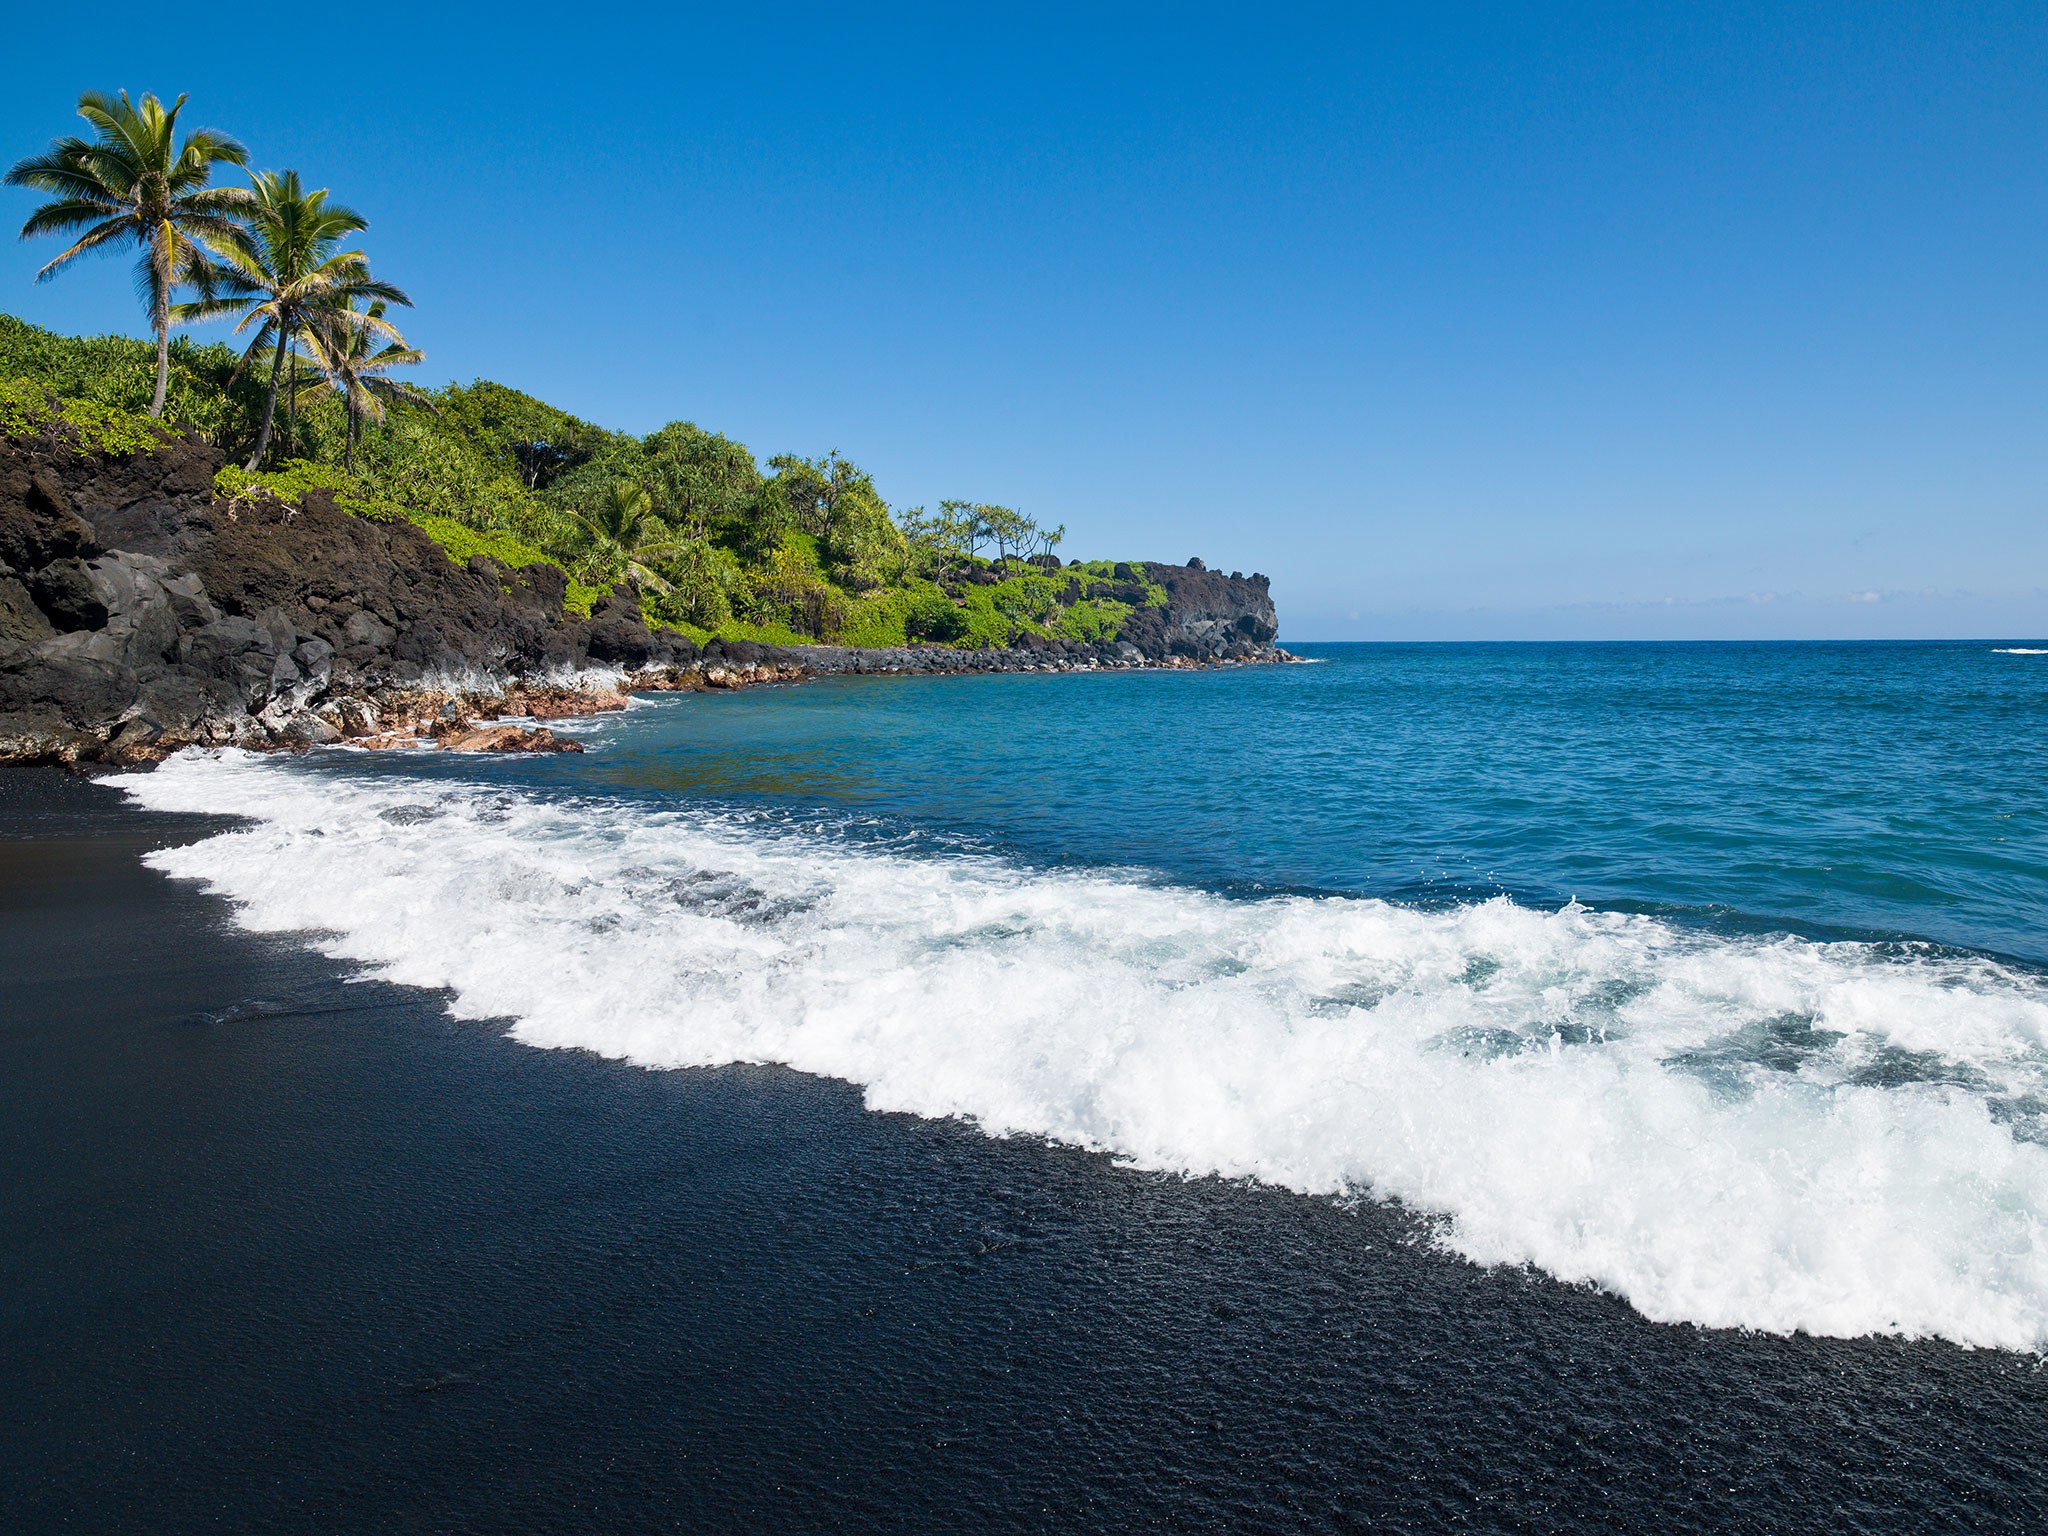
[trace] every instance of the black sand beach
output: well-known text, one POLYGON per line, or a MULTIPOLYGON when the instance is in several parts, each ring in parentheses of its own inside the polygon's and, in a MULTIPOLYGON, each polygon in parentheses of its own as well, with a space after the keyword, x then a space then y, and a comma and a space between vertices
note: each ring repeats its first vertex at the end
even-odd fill
POLYGON ((237 933, 223 904, 142 868, 140 855, 208 824, 130 811, 111 790, 48 771, 0 774, 0 1508, 10 1531, 1235 1530, 2021 1531, 2047 1522, 2048 1378, 2033 1360, 1938 1345, 1755 1338, 1649 1325, 1612 1298, 1437 1257, 1399 1216, 1219 1184, 1140 1178, 1093 1157, 862 1110, 854 1089, 776 1069, 651 1073, 579 1054, 535 1051, 443 1016, 433 995, 362 983, 293 943, 237 933))

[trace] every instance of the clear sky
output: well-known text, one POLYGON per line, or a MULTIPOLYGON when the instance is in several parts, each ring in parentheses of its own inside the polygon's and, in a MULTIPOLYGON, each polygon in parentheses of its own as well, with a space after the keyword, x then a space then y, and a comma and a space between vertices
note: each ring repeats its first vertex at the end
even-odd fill
MULTIPOLYGON (((955 496, 1009 503, 1070 529, 1066 554, 1187 559, 1272 575, 1287 639, 2031 635, 2048 628, 2048 7, 2033 4, 1717 4, 1662 5, 719 7, 282 8, 237 21, 160 8, 25 9, 9 18, 0 78, 0 160, 72 130, 79 88, 191 93, 188 120, 236 132, 263 167, 295 167, 371 217, 367 248, 418 303, 406 327, 435 380, 493 377, 608 425, 640 430, 688 417, 769 452, 844 450, 901 506, 955 496)), ((144 330, 124 266, 106 260, 32 287, 42 244, 0 243, 0 308, 63 330, 144 330)), ((32 198, 6 190, 0 216, 12 228, 32 198)))

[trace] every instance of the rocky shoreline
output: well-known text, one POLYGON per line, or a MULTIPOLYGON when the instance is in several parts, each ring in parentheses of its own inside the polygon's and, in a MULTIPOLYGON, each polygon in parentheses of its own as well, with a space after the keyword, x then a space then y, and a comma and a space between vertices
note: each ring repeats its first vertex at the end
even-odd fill
POLYGON ((580 750, 545 721, 622 708, 631 692, 727 689, 825 676, 1059 671, 1231 665, 1284 660, 1266 579, 1146 563, 1142 573, 1167 591, 1165 606, 1136 611, 1117 640, 1086 645, 1029 635, 1008 649, 780 647, 714 639, 705 646, 647 623, 629 590, 600 599, 587 619, 563 613, 566 577, 552 564, 512 568, 481 554, 460 567, 410 522, 373 522, 340 510, 328 492, 311 491, 297 503, 216 496, 219 453, 198 439, 173 439, 148 452, 116 456, 86 449, 57 432, 0 440, 0 762, 139 764, 194 744, 286 750, 349 740, 366 746, 435 745, 458 750, 580 750))

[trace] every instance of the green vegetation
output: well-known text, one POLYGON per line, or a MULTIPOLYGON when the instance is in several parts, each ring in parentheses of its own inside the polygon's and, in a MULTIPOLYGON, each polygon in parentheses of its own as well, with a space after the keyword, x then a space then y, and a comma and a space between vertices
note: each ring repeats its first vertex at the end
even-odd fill
MULTIPOLYGON (((457 564, 465 564, 479 553, 514 569, 556 562, 543 552, 507 533, 477 530, 448 518, 422 514, 411 517, 457 564)), ((564 605, 568 613, 588 617, 596 601, 608 594, 609 589, 569 579, 564 605)))
MULTIPOLYGON (((57 336, 0 313, 0 378, 34 382, 38 392, 138 415, 147 414, 153 392, 154 348, 126 336, 82 339, 57 336)), ((197 345, 186 338, 173 338, 169 350, 167 419, 197 431, 230 453, 244 444, 244 426, 261 407, 256 385, 249 380, 232 381, 236 357, 225 345, 197 345)))
MULTIPOLYGON (((316 464, 294 460, 277 472, 254 471, 231 464, 225 465, 214 477, 214 493, 222 499, 239 502, 265 497, 293 506, 299 505, 308 490, 322 489, 340 492, 353 489, 348 477, 316 464)), ((373 514, 374 520, 389 520, 373 514)))
POLYGON ((156 420, 89 399, 61 399, 36 380, 0 377, 0 436, 25 436, 52 429, 70 440, 80 453, 99 451, 117 455, 154 452, 169 436, 166 428, 156 420))
POLYGON ((1081 641, 1113 639, 1138 605, 1165 601, 1138 567, 1106 562, 1062 564, 1054 552, 1066 535, 1007 507, 963 500, 894 513, 868 474, 836 452, 757 459, 744 445, 685 420, 641 437, 608 430, 488 380, 428 391, 390 376, 423 360, 386 317, 407 295, 372 275, 363 251, 341 247, 368 222, 289 171, 251 173, 249 189, 209 187, 213 168, 247 162, 235 141, 201 129, 176 142, 177 102, 84 94, 79 109, 99 138, 61 140, 11 170, 7 181, 53 194, 21 230, 24 236, 85 229, 43 272, 46 277, 90 249, 137 244, 154 345, 121 337, 64 338, 0 313, 0 435, 62 430, 85 451, 145 452, 163 440, 154 418, 210 440, 228 459, 215 491, 230 502, 266 498, 296 504, 317 489, 355 516, 415 522, 459 563, 484 553, 512 568, 551 561, 570 575, 569 608, 581 612, 618 585, 632 589, 649 621, 689 633, 783 644, 1004 646, 1027 634, 1081 641), (169 336, 171 322, 231 318, 243 350, 169 336))

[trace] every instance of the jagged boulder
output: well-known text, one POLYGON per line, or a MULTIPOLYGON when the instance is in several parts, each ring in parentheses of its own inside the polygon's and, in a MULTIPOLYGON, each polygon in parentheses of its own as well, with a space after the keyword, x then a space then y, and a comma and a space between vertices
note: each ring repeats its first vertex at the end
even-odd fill
POLYGON ((1142 607, 1133 612, 1118 638, 1151 661, 1177 657, 1195 661, 1246 660, 1268 651, 1278 634, 1277 615, 1271 599, 1268 578, 1261 574, 1227 576, 1206 569, 1199 560, 1192 560, 1184 567, 1146 562, 1141 568, 1146 579, 1165 588, 1167 600, 1163 607, 1142 607))

